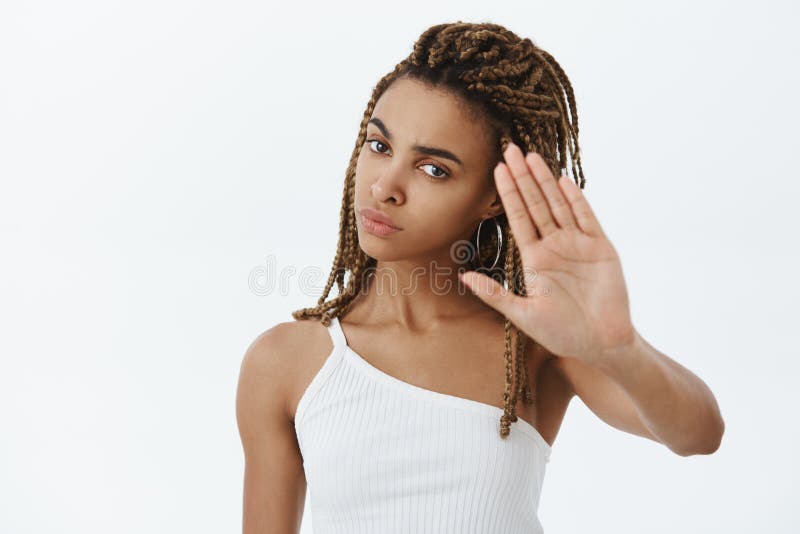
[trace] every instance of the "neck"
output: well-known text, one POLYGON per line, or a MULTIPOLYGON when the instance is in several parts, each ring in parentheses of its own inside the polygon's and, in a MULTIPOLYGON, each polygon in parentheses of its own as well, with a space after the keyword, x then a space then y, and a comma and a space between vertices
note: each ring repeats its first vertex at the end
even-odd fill
POLYGON ((375 323, 395 323, 413 330, 429 327, 446 320, 486 313, 496 313, 476 296, 458 278, 459 273, 465 271, 466 267, 451 260, 426 260, 404 259, 395 261, 378 261, 376 266, 371 269, 368 288, 360 298, 360 317, 369 317, 369 321, 375 323))

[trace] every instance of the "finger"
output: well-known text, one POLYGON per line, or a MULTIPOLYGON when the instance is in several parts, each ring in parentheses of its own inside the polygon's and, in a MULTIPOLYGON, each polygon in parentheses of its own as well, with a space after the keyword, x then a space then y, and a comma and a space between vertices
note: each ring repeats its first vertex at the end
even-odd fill
POLYGON ((495 183, 503 205, 512 232, 518 244, 520 251, 524 251, 535 244, 539 239, 537 232, 529 213, 513 179, 506 165, 501 162, 495 167, 494 173, 495 183))
POLYGON ((565 175, 559 178, 558 184, 569 202, 575 215, 576 221, 581 230, 588 235, 597 236, 605 236, 604 232, 594 212, 580 187, 572 179, 565 175))
POLYGON ((513 323, 520 324, 525 297, 514 294, 511 290, 505 288, 495 280, 488 276, 474 271, 466 271, 460 275, 462 282, 485 303, 498 311, 506 317, 513 323))
POLYGON ((570 204, 557 184, 555 179, 549 167, 541 155, 535 152, 530 152, 524 157, 531 168, 540 188, 543 192, 552 213, 558 226, 563 229, 577 229, 577 224, 570 204))
POLYGON ((534 222, 542 237, 556 231, 558 227, 552 215, 546 199, 535 180, 520 148, 510 142, 504 154, 505 159, 517 185, 520 190, 526 206, 534 222))

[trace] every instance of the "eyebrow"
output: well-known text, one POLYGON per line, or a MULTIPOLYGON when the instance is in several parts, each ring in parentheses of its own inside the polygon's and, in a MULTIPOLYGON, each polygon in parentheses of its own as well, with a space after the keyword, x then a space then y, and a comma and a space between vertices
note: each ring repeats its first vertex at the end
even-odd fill
MULTIPOLYGON (((463 162, 456 155, 449 151, 441 148, 417 145, 413 145, 412 150, 428 155, 436 156, 452 160, 462 166, 463 166, 463 162)), ((368 124, 374 124, 382 133, 387 139, 392 140, 392 136, 383 122, 378 118, 371 118, 368 122, 368 124)))

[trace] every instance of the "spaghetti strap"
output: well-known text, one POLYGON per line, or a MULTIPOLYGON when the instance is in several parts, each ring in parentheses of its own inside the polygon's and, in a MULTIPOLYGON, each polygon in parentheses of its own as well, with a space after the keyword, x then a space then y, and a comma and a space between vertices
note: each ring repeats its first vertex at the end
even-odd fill
POLYGON ((328 327, 327 327, 333 343, 334 347, 338 348, 347 346, 347 342, 340 324, 338 317, 332 318, 328 327))

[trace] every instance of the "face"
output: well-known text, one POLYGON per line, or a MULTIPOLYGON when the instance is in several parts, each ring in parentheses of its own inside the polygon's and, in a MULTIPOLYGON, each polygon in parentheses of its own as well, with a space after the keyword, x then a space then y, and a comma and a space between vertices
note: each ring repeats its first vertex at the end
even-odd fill
POLYGON ((360 246, 368 255, 382 261, 414 260, 424 262, 436 260, 441 263, 450 263, 450 248, 456 241, 469 239, 481 220, 503 213, 502 205, 494 185, 491 166, 495 152, 494 142, 486 126, 470 117, 456 96, 414 80, 402 78, 394 82, 378 99, 366 131, 366 140, 358 156, 355 180, 355 215, 360 246), (388 217, 392 227, 374 222, 375 212, 388 217), (362 217, 362 210, 366 210, 367 218, 362 217))

